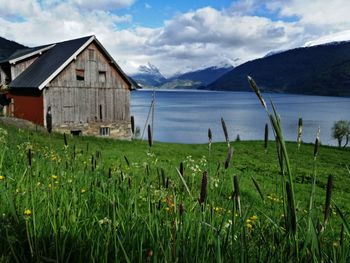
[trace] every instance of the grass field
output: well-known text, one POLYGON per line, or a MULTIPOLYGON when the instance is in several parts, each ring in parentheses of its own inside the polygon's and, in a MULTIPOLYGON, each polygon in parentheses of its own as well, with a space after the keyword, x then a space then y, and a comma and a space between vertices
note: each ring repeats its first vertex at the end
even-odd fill
POLYGON ((315 161, 313 144, 302 144, 299 151, 296 143, 286 143, 293 180, 295 197, 296 229, 293 231, 293 220, 289 213, 288 183, 287 176, 281 173, 275 143, 270 141, 266 152, 262 141, 230 142, 234 150, 232 159, 227 160, 227 143, 212 143, 210 152, 207 145, 189 145, 156 143, 150 148, 147 142, 135 141, 118 141, 85 137, 68 137, 66 146, 63 135, 43 133, 0 126, 0 147, 0 262, 211 262, 284 262, 289 261, 350 262, 349 248, 350 174, 349 168, 350 150, 321 146, 315 161), (325 205, 327 181, 331 174, 333 179, 333 190, 329 206, 325 205), (325 210, 325 206, 330 208, 329 213, 325 210), (225 170, 225 160, 229 166, 225 170))

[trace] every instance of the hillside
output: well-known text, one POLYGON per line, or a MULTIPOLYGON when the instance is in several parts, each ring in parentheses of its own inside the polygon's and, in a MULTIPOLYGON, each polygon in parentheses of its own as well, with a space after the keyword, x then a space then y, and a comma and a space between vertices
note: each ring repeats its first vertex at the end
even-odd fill
POLYGON ((190 80, 194 82, 200 83, 202 85, 208 85, 222 76, 226 73, 232 70, 234 68, 230 65, 225 64, 227 65, 221 66, 214 66, 196 70, 177 75, 168 79, 168 81, 181 80, 190 80))
MULTIPOLYGON (((350 156, 350 150, 331 147, 321 147, 317 160, 317 181, 314 187, 314 208, 308 212, 314 162, 313 145, 303 145, 298 151, 296 143, 287 143, 294 179, 298 236, 296 242, 299 247, 307 247, 297 256, 293 253, 295 246, 289 237, 290 222, 283 219, 286 203, 274 143, 270 142, 266 153, 262 142, 233 142, 234 152, 233 158, 226 161, 227 143, 214 143, 208 153, 208 145, 186 145, 155 142, 151 149, 145 141, 118 141, 98 138, 66 136, 66 141, 62 135, 18 129, 0 125, 1 158, 0 169, 0 214, 0 251, 2 262, 39 262, 89 262, 92 258, 99 262, 190 262, 234 262, 240 253, 248 254, 252 262, 308 261, 312 246, 307 239, 312 235, 321 252, 311 255, 320 262, 332 257, 339 258, 342 251, 347 251, 349 244, 348 233, 341 229, 342 216, 332 203, 327 225, 323 220, 323 211, 328 175, 334 175, 332 199, 340 208, 347 219, 349 214, 349 174, 346 167, 350 156), (311 232, 308 222, 316 222, 323 227, 322 235, 316 235, 313 227, 311 232), (237 191, 240 196, 239 207, 235 203, 237 191), (183 173, 181 178, 175 167, 183 173), (339 238, 341 231, 345 239, 339 238), (246 240, 243 247, 241 240, 246 240)), ((350 257, 347 253, 343 262, 349 262, 350 257)))
POLYGON ((239 91, 250 91, 247 80, 247 75, 252 76, 263 90, 274 92, 321 95, 336 96, 350 96, 350 42, 337 42, 329 44, 300 48, 294 49, 268 56, 245 63, 237 67, 206 87, 206 88, 212 90, 239 91))
POLYGON ((0 37, 0 61, 4 60, 5 59, 15 52, 16 50, 26 48, 26 47, 13 41, 8 40, 4 38, 0 37))

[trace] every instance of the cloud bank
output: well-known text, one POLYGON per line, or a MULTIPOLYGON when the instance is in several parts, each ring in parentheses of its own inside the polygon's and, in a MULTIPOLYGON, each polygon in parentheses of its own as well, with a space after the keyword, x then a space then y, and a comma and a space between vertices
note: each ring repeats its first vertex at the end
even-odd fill
MULTIPOLYGON (((350 28, 350 21, 347 17, 350 6, 350 1, 342 0, 327 1, 323 0, 308 1, 294 0, 280 0, 264 1, 246 0, 234 1, 229 7, 219 10, 209 6, 183 13, 178 13, 167 19, 161 27, 155 28, 146 27, 135 23, 132 14, 118 15, 118 10, 122 9, 131 10, 135 4, 135 0, 98 0, 94 1, 82 0, 22 0, 20 5, 14 1, 0 0, 0 36, 31 46, 46 44, 93 34, 97 37, 127 73, 134 73, 140 65, 150 62, 160 68, 161 72, 167 75, 218 63, 224 60, 236 65, 263 56, 270 51, 283 50, 301 46, 310 41, 317 43, 318 39, 326 35, 338 35, 350 28)), ((152 10, 151 6, 147 3, 142 6, 148 10, 152 10)))

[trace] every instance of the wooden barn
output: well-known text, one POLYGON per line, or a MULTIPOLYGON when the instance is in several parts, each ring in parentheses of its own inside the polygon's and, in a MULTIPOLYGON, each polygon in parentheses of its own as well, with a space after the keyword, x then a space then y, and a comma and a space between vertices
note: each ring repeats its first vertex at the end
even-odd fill
POLYGON ((9 108, 12 116, 30 121, 39 125, 47 126, 47 113, 51 114, 53 131, 68 132, 75 134, 105 136, 109 136, 113 138, 122 138, 126 139, 131 137, 130 116, 130 97, 131 83, 125 74, 95 36, 89 36, 81 38, 43 46, 18 50, 8 58, 0 63, 0 83, 8 85, 9 89, 7 96, 10 102, 9 108))

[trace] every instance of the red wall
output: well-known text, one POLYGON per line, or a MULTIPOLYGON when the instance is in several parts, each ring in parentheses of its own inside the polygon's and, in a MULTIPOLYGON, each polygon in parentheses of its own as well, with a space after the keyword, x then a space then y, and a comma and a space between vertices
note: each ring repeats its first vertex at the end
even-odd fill
POLYGON ((10 95, 14 103, 13 107, 14 117, 28 120, 36 124, 44 125, 43 95, 42 91, 30 89, 20 90, 11 90, 10 95))

